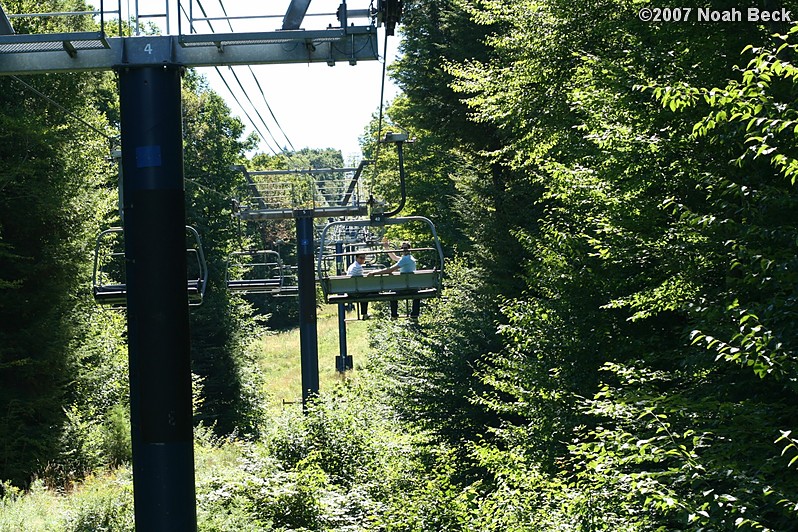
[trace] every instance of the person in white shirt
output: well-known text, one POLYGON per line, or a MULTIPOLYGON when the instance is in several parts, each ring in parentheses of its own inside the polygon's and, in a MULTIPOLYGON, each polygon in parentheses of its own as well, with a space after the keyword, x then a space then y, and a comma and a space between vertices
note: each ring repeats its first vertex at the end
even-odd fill
MULTIPOLYGON (((366 262, 366 254, 357 254, 353 263, 348 266, 347 275, 353 277, 364 276, 363 264, 366 262)), ((361 319, 367 320, 370 317, 368 313, 368 301, 362 301, 360 304, 360 309, 361 319)))

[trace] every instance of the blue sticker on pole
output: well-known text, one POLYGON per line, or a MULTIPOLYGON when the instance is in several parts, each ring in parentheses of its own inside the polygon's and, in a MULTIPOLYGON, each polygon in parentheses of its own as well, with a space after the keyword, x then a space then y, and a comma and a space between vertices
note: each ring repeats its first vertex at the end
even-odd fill
POLYGON ((158 167, 162 166, 161 152, 161 148, 158 144, 154 146, 142 146, 136 148, 136 164, 137 168, 158 167))

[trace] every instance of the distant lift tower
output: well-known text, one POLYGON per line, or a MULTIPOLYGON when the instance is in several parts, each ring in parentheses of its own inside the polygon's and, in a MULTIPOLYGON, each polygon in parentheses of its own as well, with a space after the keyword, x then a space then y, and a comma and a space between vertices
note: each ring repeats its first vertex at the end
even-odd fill
MULTIPOLYGON (((259 221, 279 219, 295 219, 297 243, 297 266, 302 394, 303 407, 307 407, 308 402, 319 390, 317 326, 315 281, 317 276, 315 266, 314 219, 319 218, 330 218, 368 215, 368 205, 363 197, 360 177, 365 167, 371 161, 363 160, 357 168, 249 171, 241 168, 257 202, 256 208, 246 206, 237 213, 240 219, 247 221, 259 221), (345 175, 353 174, 348 180, 339 178, 345 175), (258 177, 257 184, 253 178, 258 177)), ((339 320, 343 315, 343 309, 339 307, 339 320)))
MULTIPOLYGON (((188 305, 187 301, 181 105, 181 74, 186 67, 296 63, 354 63, 378 58, 377 23, 395 24, 397 0, 382 2, 383 9, 349 10, 345 0, 331 16, 340 22, 318 30, 300 29, 304 20, 323 20, 320 13, 308 13, 310 0, 284 0, 281 13, 251 15, 249 28, 269 27, 272 19, 282 20, 281 28, 270 31, 237 31, 214 33, 210 20, 222 20, 231 26, 248 17, 209 17, 197 0, 163 0, 162 15, 147 15, 167 22, 162 35, 144 35, 139 33, 137 0, 99 0, 100 9, 94 12, 22 14, 0 12, 0 76, 66 72, 114 70, 119 76, 123 183, 122 181, 126 272, 135 512, 136 529, 147 532, 196 530, 188 305), (41 34, 16 34, 13 28, 17 19, 25 20, 63 15, 65 26, 77 20, 99 30, 41 34), (120 19, 135 5, 135 36, 120 19), (105 31, 112 18, 118 25, 113 37, 105 31), (355 25, 351 19, 365 19, 364 25, 355 25), (177 33, 171 33, 176 17, 177 33)), ((300 254, 312 263, 312 233, 301 223, 300 254)), ((251 3, 261 9, 282 3, 251 3)), ((299 279, 315 288, 315 278, 299 279)), ((299 221, 307 218, 308 212, 296 213, 299 221)))

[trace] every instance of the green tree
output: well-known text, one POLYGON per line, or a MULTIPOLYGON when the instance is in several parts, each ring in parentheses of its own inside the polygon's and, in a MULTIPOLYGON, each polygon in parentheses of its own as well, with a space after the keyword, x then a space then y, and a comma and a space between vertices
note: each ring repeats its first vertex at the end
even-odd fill
POLYGON ((254 138, 242 139, 244 128, 240 120, 232 117, 228 108, 219 95, 209 90, 204 80, 191 71, 184 78, 183 102, 184 122, 184 160, 186 180, 187 223, 195 227, 201 236, 209 273, 208 286, 203 304, 191 311, 193 371, 200 377, 202 384, 202 401, 196 420, 212 426, 217 433, 225 435, 235 432, 245 435, 256 435, 260 428, 262 400, 260 381, 246 347, 257 330, 251 319, 249 307, 240 299, 231 295, 225 286, 225 269, 228 255, 239 246, 238 226, 234 218, 234 200, 244 186, 241 174, 235 167, 244 162, 244 153, 254 147, 254 138))
MULTIPOLYGON (((68 386, 78 371, 71 358, 72 348, 86 333, 92 310, 88 302, 92 241, 112 200, 105 185, 114 173, 108 162, 109 142, 101 132, 108 131, 106 119, 92 106, 96 87, 108 85, 105 77, 95 74, 27 77, 23 80, 1 77, 2 95, 0 99, 0 158, 4 162, 0 175, 0 362, 0 430, 0 476, 22 484, 56 457, 59 449, 59 434, 65 419, 62 407, 68 398, 68 386)), ((90 29, 94 24, 90 17, 72 17, 65 19, 28 19, 15 25, 19 32, 74 31, 90 29)), ((4 7, 11 12, 52 11, 73 11, 85 8, 83 2, 5 2, 4 7)))
MULTIPOLYGON (((526 262, 526 294, 503 305, 508 324, 500 329, 506 345, 483 375, 495 392, 483 398, 510 423, 500 433, 504 442, 495 452, 524 456, 545 490, 557 490, 574 503, 569 511, 583 529, 616 529, 614 523, 626 522, 628 528, 704 526, 761 526, 779 529, 790 518, 776 501, 795 492, 791 481, 779 482, 772 443, 783 429, 792 393, 777 384, 757 384, 755 374, 722 364, 691 346, 689 334, 736 359, 738 344, 763 332, 749 316, 742 325, 727 318, 740 310, 733 299, 755 287, 757 282, 735 283, 728 248, 745 249, 749 265, 772 267, 781 261, 758 263, 765 233, 734 231, 763 209, 748 210, 739 186, 773 178, 756 165, 741 171, 730 165, 745 140, 725 134, 712 139, 691 139, 694 124, 720 123, 716 111, 701 123, 707 109, 689 105, 692 86, 726 86, 739 52, 748 42, 762 42, 768 29, 757 25, 713 27, 710 38, 705 25, 641 24, 636 15, 640 4, 611 2, 526 2, 482 1, 469 3, 473 18, 500 29, 486 41, 494 50, 491 61, 466 61, 451 67, 475 121, 492 123, 508 135, 503 155, 540 193, 536 228, 514 232, 533 260, 526 262), (728 332, 751 321, 750 326, 725 347, 706 329, 728 332), (660 102, 650 101, 634 87, 650 84, 660 102), (770 482, 780 484, 773 499, 759 495, 770 482), (770 441, 754 434, 773 433, 770 441), (747 238, 757 243, 742 247, 747 238)), ((770 208, 789 204, 789 194, 780 188, 777 195, 762 196, 770 208)), ((790 285, 787 265, 777 275, 790 285)), ((521 478, 524 470, 511 473, 509 478, 521 478)))
POLYGON ((493 52, 486 40, 496 27, 475 21, 461 0, 448 0, 444 2, 405 1, 402 22, 401 57, 390 72, 403 93, 388 109, 388 116, 393 125, 418 138, 417 144, 408 148, 408 163, 410 207, 418 214, 428 213, 443 225, 443 234, 467 253, 473 246, 481 259, 490 256, 492 275, 487 284, 502 293, 516 293, 521 287, 517 279, 525 252, 512 233, 521 228, 529 229, 535 220, 524 211, 538 196, 539 191, 524 181, 507 165, 505 132, 488 120, 472 120, 473 111, 455 89, 456 74, 451 66, 470 61, 490 62, 493 52), (455 231, 449 224, 461 226, 455 231))
MULTIPOLYGON (((428 301, 418 329, 393 326, 378 330, 379 344, 385 346, 385 373, 399 412, 435 433, 439 440, 459 445, 486 433, 489 422, 484 407, 473 400, 484 387, 476 375, 476 368, 490 361, 492 351, 500 347, 493 332, 499 316, 497 294, 517 294, 524 253, 513 233, 535 222, 521 207, 530 205, 537 191, 517 188, 520 183, 502 156, 485 157, 501 148, 503 133, 489 123, 474 123, 470 118, 471 111, 451 85, 456 80, 449 66, 467 59, 489 60, 490 52, 483 39, 493 29, 473 22, 460 1, 443 2, 405 2, 400 50, 404 53, 391 73, 404 93, 391 104, 381 131, 405 132, 416 141, 404 145, 407 199, 402 215, 413 214, 428 216, 439 230, 447 257, 446 287, 443 301, 428 301), (456 251, 463 254, 460 261, 450 261, 456 251)), ((376 145, 380 128, 376 116, 364 136, 366 157, 377 158, 374 177, 366 173, 373 195, 395 207, 400 201, 397 152, 391 145, 376 145)))

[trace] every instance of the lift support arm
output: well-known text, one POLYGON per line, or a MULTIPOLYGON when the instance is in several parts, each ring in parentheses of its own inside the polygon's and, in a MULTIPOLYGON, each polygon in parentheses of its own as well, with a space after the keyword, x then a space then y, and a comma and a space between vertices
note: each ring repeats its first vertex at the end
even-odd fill
POLYGON ((299 29, 310 5, 311 0, 291 0, 283 20, 282 30, 294 30, 299 29))
POLYGON ((3 10, 2 6, 0 6, 0 35, 13 35, 15 32, 11 24, 9 19, 6 14, 3 10))

